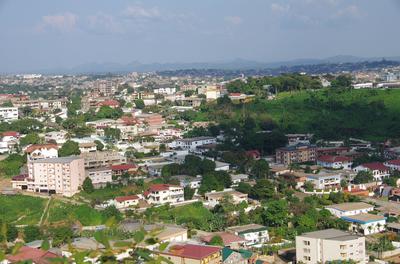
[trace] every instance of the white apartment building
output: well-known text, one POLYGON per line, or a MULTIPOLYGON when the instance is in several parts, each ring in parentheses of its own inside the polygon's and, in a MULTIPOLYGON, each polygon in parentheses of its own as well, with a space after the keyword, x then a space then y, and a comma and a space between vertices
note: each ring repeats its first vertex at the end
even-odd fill
POLYGON ((10 122, 18 119, 18 108, 16 107, 0 107, 0 121, 10 122))
POLYGON ((55 144, 35 144, 27 147, 28 148, 24 151, 27 153, 27 158, 28 162, 31 161, 35 160, 53 158, 57 158, 58 156, 58 146, 55 144))
POLYGON ((60 131, 55 131, 49 132, 45 134, 45 141, 48 142, 53 141, 57 143, 58 144, 64 144, 67 140, 66 138, 67 132, 62 130, 60 131))
POLYGON ((232 233, 245 239, 246 240, 245 245, 248 246, 256 246, 265 243, 269 241, 269 237, 268 228, 264 226, 257 224, 247 224, 249 225, 236 226, 228 227, 225 231, 232 233))
POLYGON ((338 218, 345 216, 351 216, 363 213, 367 213, 374 210, 374 206, 371 205, 363 202, 356 202, 352 203, 345 203, 330 205, 325 207, 325 208, 338 218))
POLYGON ((59 194, 70 197, 79 192, 79 188, 82 184, 85 178, 84 161, 82 158, 71 156, 72 157, 55 158, 41 159, 28 162, 28 176, 19 178, 17 177, 13 178, 12 182, 13 188, 16 188, 33 192, 47 193, 52 194, 59 194))
POLYGON ((322 172, 318 174, 311 174, 306 176, 306 181, 310 181, 314 186, 315 189, 322 189, 322 190, 331 188, 335 188, 340 187, 341 175, 340 173, 330 173, 322 172))
POLYGON ((343 156, 333 156, 328 155, 324 156, 321 156, 317 158, 317 165, 325 168, 336 169, 351 169, 353 162, 352 163, 352 158, 343 156))
POLYGON ((318 231, 305 233, 299 236, 296 236, 296 258, 298 263, 307 263, 311 264, 320 263, 325 263, 329 261, 342 260, 353 260, 358 263, 364 264, 367 263, 365 244, 365 237, 354 235, 340 230, 332 229, 318 231))
POLYGON ((356 232, 363 235, 368 235, 378 233, 383 231, 387 228, 385 227, 386 223, 386 218, 383 216, 372 214, 366 213, 362 213, 360 214, 349 216, 345 216, 341 217, 344 221, 350 222, 350 230, 354 232, 356 232))
POLYGON ((86 172, 86 177, 88 177, 91 179, 92 183, 95 187, 100 186, 102 186, 108 183, 108 182, 112 182, 112 171, 110 167, 98 167, 100 168, 87 169, 86 172))
POLYGON ((174 185, 166 184, 155 184, 151 186, 150 187, 146 193, 145 191, 145 196, 147 200, 150 204, 156 204, 175 203, 184 201, 184 191, 182 187, 174 185))
POLYGON ((193 151, 199 146, 201 146, 209 144, 216 144, 216 138, 212 137, 197 137, 193 138, 188 138, 180 139, 176 140, 169 144, 170 147, 173 148, 179 148, 187 150, 193 151))
POLYGON ((382 163, 378 162, 374 162, 372 163, 368 163, 362 164, 354 168, 354 171, 358 173, 358 172, 363 171, 367 171, 371 172, 376 182, 382 182, 384 178, 386 178, 390 176, 390 171, 389 167, 387 167, 382 163))

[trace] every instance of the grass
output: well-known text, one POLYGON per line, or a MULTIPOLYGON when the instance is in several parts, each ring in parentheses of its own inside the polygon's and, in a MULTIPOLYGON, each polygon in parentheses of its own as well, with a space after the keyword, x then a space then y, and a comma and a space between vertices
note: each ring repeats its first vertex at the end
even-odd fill
POLYGON ((143 189, 147 187, 146 183, 144 187, 144 188, 139 187, 133 184, 133 185, 124 186, 120 186, 106 187, 101 189, 97 189, 95 190, 91 193, 87 193, 83 191, 78 194, 77 197, 81 197, 87 200, 94 201, 103 201, 111 199, 113 199, 118 196, 130 195, 140 193, 144 190, 143 189))
POLYGON ((19 225, 34 225, 39 223, 42 214, 46 205, 47 199, 36 197, 20 195, 10 196, 6 196, 0 195, 0 218, 7 222, 12 223, 19 225))
POLYGON ((84 226, 91 226, 104 224, 106 220, 102 214, 98 211, 89 206, 84 204, 80 205, 69 204, 58 200, 53 200, 50 205, 49 212, 48 222, 51 223, 66 221, 70 221, 73 222, 78 221, 84 226))

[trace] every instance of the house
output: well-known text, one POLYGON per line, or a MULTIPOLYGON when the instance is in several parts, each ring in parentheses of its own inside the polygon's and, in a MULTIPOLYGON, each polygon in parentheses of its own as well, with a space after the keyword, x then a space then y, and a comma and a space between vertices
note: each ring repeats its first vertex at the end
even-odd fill
POLYGON ((48 142, 55 142, 58 144, 62 144, 66 142, 67 140, 67 134, 69 134, 65 131, 61 130, 59 131, 55 131, 47 132, 45 135, 45 141, 48 142))
POLYGON ((230 165, 231 164, 219 161, 215 161, 216 167, 215 166, 215 171, 229 171, 230 165))
POLYGON ((200 175, 196 177, 185 175, 175 175, 177 176, 172 176, 172 179, 177 179, 175 180, 179 181, 181 187, 186 188, 184 187, 188 187, 192 189, 197 189, 200 187, 202 178, 200 175))
POLYGON ((96 168, 90 169, 85 170, 86 177, 89 177, 91 180, 95 188, 105 186, 107 183, 112 182, 112 170, 108 167, 100 167, 96 168))
POLYGON ((246 151, 245 154, 246 156, 255 160, 259 160, 261 157, 261 153, 257 150, 248 150, 250 151, 246 151))
POLYGON ((351 223, 350 230, 364 235, 368 235, 381 232, 385 230, 386 220, 387 219, 383 216, 372 214, 366 213, 362 213, 360 214, 349 216, 344 216, 340 218, 351 223))
POLYGON ((317 158, 316 151, 317 147, 313 145, 303 144, 299 143, 299 144, 282 148, 277 149, 276 152, 276 162, 279 164, 289 165, 295 163, 312 162, 316 161, 316 156, 317 158))
POLYGON ((296 237, 296 255, 297 263, 315 264, 316 263, 326 263, 329 261, 345 261, 352 260, 358 263, 365 264, 369 261, 366 258, 365 237, 351 234, 344 231, 333 229, 327 229, 318 231, 305 233, 296 237))
POLYGON ((310 144, 310 142, 314 134, 286 134, 286 136, 288 140, 288 144, 289 146, 293 146, 299 144, 310 144))
POLYGON ((110 167, 112 171, 112 175, 117 177, 122 176, 122 175, 127 173, 128 174, 133 174, 137 172, 138 168, 138 166, 134 164, 121 164, 119 165, 113 165, 110 167))
POLYGON ((312 183, 315 189, 325 190, 326 189, 335 188, 339 188, 340 186, 340 182, 342 177, 343 176, 339 173, 320 172, 319 174, 308 174, 306 177, 306 181, 308 181, 312 183))
POLYGON ((6 257, 6 261, 8 261, 4 263, 21 263, 30 262, 34 264, 47 264, 52 263, 52 259, 60 258, 60 256, 54 253, 40 249, 35 248, 26 246, 22 246, 17 252, 16 254, 8 255, 6 257))
POLYGON ((234 250, 234 249, 228 247, 224 247, 222 250, 222 263, 227 264, 244 264, 255 263, 259 264, 256 261, 256 257, 254 253, 252 251, 241 249, 234 250))
POLYGON ((397 160, 390 160, 385 162, 384 165, 389 168, 389 169, 393 171, 394 170, 400 171, 400 159, 395 159, 397 160))
POLYGON ((139 203, 140 197, 137 195, 129 195, 127 196, 120 196, 115 198, 115 205, 117 209, 125 209, 131 207, 137 206, 139 203))
POLYGON ((182 187, 180 186, 173 185, 169 184, 154 184, 150 186, 150 188, 144 194, 146 198, 147 201, 151 204, 156 204, 175 203, 184 201, 184 192, 182 187))
POLYGON ((225 231, 232 233, 245 239, 246 241, 245 245, 248 246, 257 246, 261 244, 265 243, 269 241, 269 235, 267 227, 261 225, 255 224, 247 224, 249 225, 236 226, 228 227, 225 231))
POLYGON ((80 143, 79 144, 79 149, 81 153, 95 152, 97 151, 97 147, 96 143, 92 142, 82 142, 80 143))
POLYGON ((169 247, 163 252, 154 252, 157 254, 169 260, 171 263, 176 264, 188 263, 193 264, 218 264, 222 263, 221 247, 212 246, 200 245, 190 244, 174 244, 169 247))
POLYGON ((247 202, 248 198, 248 194, 246 194, 236 191, 232 189, 226 189, 223 191, 218 191, 220 192, 215 191, 209 192, 204 194, 205 198, 205 199, 210 207, 215 207, 221 201, 226 197, 231 197, 234 204, 239 204, 243 202, 247 202))
POLYGON ((11 122, 17 120, 18 120, 18 108, 16 107, 0 107, 0 122, 11 122))
POLYGON ((351 169, 352 163, 352 158, 350 157, 342 156, 338 156, 324 155, 326 156, 321 156, 317 158, 317 165, 323 167, 333 169, 351 169))
POLYGON ((211 242, 212 239, 216 236, 220 237, 222 239, 224 246, 232 248, 240 248, 242 244, 246 243, 246 241, 244 238, 234 234, 227 232, 215 232, 200 237, 201 241, 207 243, 207 244, 211 242))
POLYGON ((169 144, 169 147, 174 148, 179 148, 192 151, 195 151, 198 146, 206 145, 211 144, 216 144, 216 138, 212 137, 196 137, 192 138, 188 138, 180 139, 176 140, 169 144))
POLYGON ((42 159, 53 158, 57 158, 58 156, 58 146, 55 144, 35 144, 27 147, 25 151, 27 153, 27 157, 28 161, 32 161, 42 159))
POLYGON ((117 108, 121 105, 120 104, 117 100, 108 99, 110 100, 107 100, 103 101, 98 104, 99 107, 106 106, 113 108, 117 108))
POLYGON ((349 203, 344 203, 325 206, 325 208, 337 217, 357 215, 357 214, 366 213, 370 212, 374 210, 374 206, 363 202, 347 202, 349 203))
POLYGON ((239 186, 237 185, 241 182, 244 182, 249 180, 249 175, 245 174, 231 174, 232 186, 239 186))
POLYGON ((385 166, 383 163, 379 162, 375 162, 371 163, 365 163, 358 166, 354 168, 354 171, 358 173, 358 172, 363 171, 367 171, 371 172, 376 182, 382 182, 384 178, 389 177, 390 175, 390 171, 389 167, 385 166))

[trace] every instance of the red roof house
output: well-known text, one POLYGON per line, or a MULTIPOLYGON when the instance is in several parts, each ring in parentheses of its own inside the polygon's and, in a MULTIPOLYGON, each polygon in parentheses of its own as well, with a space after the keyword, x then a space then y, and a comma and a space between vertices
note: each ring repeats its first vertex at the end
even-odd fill
POLYGON ((188 244, 182 245, 174 245, 169 248, 168 252, 162 252, 161 255, 173 256, 177 257, 184 263, 184 259, 188 259, 197 260, 197 261, 192 263, 204 263, 200 261, 207 259, 210 260, 206 263, 219 263, 216 261, 220 258, 222 263, 221 252, 221 247, 211 246, 200 245, 188 244))
POLYGON ((52 259, 61 257, 51 252, 43 250, 25 246, 24 246, 19 249, 19 250, 17 254, 7 256, 6 259, 12 263, 17 263, 27 261, 31 261, 35 264, 46 264, 53 263, 52 259))

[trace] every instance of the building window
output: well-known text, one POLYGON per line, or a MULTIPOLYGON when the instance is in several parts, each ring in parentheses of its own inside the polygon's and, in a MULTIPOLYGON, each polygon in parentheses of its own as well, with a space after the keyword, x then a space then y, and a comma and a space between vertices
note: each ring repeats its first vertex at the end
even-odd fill
POLYGON ((310 241, 303 241, 304 243, 304 245, 309 246, 310 245, 310 241))

